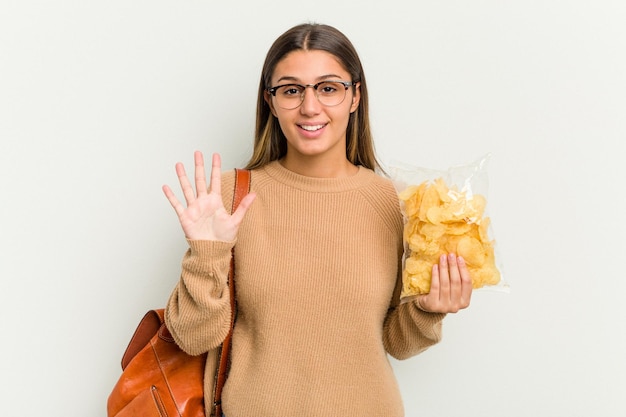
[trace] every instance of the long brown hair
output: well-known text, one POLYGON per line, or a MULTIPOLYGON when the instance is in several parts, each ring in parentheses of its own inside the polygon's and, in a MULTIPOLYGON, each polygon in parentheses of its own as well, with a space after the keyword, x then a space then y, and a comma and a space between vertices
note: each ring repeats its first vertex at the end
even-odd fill
POLYGON ((348 160, 355 165, 360 165, 373 170, 381 167, 375 155, 373 140, 369 122, 367 86, 361 62, 354 47, 347 37, 334 27, 321 24, 301 24, 290 29, 277 38, 267 53, 260 80, 258 93, 255 136, 253 154, 246 167, 250 169, 261 167, 270 162, 282 158, 287 152, 286 139, 280 127, 278 120, 272 113, 265 99, 265 92, 270 86, 272 76, 277 64, 290 52, 298 50, 319 50, 328 52, 335 56, 350 75, 353 82, 360 82, 360 103, 356 110, 351 114, 346 131, 346 155, 348 160))

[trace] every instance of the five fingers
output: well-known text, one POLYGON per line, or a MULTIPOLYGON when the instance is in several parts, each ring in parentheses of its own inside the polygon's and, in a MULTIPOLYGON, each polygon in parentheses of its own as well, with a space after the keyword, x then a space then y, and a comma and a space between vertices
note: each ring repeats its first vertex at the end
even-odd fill
MULTIPOLYGON (((163 192, 181 220, 181 225, 183 217, 187 218, 183 227, 186 233, 192 229, 188 226, 194 222, 189 222, 186 213, 190 207, 193 207, 194 216, 199 219, 203 217, 202 210, 206 210, 209 206, 204 204, 209 201, 212 201, 223 209, 221 193, 221 159, 219 154, 213 154, 209 186, 207 189, 205 165, 203 156, 200 151, 195 151, 194 156, 195 173, 194 177, 195 191, 189 179, 182 163, 177 163, 175 168, 186 204, 186 206, 179 201, 170 187, 166 185, 163 186, 163 192), (201 200, 206 202, 202 204, 195 204, 201 200)), ((241 222, 245 214, 255 197, 254 193, 249 193, 241 202, 238 208, 226 222, 227 226, 225 230, 233 226, 237 227, 241 222)), ((213 208, 203 212, 208 214, 209 212, 216 213, 220 211, 212 211, 218 208, 216 205, 212 205, 213 208)), ((199 226, 201 222, 196 222, 199 226)))

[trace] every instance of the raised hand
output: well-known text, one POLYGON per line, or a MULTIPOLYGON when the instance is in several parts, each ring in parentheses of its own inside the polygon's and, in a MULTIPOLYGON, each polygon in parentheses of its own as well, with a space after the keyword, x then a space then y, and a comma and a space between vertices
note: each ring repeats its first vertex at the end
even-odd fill
POLYGON ((472 292, 472 284, 470 275, 463 258, 457 257, 453 254, 446 255, 442 255, 438 264, 433 265, 431 286, 429 294, 420 295, 416 300, 420 308, 428 312, 447 313, 455 313, 469 306, 472 292))
POLYGON ((188 178, 182 163, 177 163, 175 168, 186 203, 186 207, 178 200, 169 186, 163 185, 165 195, 176 212, 186 237, 191 240, 206 240, 229 241, 235 240, 239 226, 255 197, 255 193, 250 193, 242 199, 236 211, 232 214, 224 207, 221 192, 221 159, 219 154, 213 154, 209 191, 207 188, 203 154, 197 150, 194 154, 195 172, 195 192, 188 178))

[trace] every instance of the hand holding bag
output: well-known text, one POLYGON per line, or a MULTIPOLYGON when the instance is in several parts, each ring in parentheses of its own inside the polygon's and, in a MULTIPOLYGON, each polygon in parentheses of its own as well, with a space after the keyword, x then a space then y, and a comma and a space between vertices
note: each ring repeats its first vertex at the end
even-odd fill
MULTIPOLYGON (((141 321, 131 339, 122 359, 122 374, 109 396, 107 404, 107 417, 161 417, 165 416, 204 417, 210 403, 210 416, 222 417, 221 402, 221 393, 228 374, 230 349, 236 309, 234 281, 234 250, 233 250, 228 281, 231 304, 231 330, 220 347, 199 356, 191 356, 181 350, 175 342, 165 324, 164 317, 164 309, 152 310, 148 311, 141 321), (213 385, 213 389, 204 392, 204 378, 209 378, 208 383, 213 385)), ((235 211, 242 198, 248 193, 250 185, 250 171, 237 169, 232 211, 235 211)))

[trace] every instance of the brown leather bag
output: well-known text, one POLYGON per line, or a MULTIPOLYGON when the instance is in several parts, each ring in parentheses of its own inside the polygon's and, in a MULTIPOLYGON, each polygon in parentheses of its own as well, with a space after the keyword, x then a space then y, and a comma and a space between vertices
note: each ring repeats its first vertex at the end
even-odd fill
MULTIPOLYGON (((234 286, 234 252, 233 250, 228 281, 231 298, 231 330, 221 346, 199 356, 191 356, 180 349, 173 339, 164 322, 164 309, 152 310, 148 311, 139 324, 122 358, 122 374, 109 396, 107 404, 107 417, 161 417, 165 416, 204 417, 207 409, 210 416, 222 417, 221 402, 221 394, 228 372, 231 340, 236 308, 234 286), (204 392, 205 379, 210 389, 204 392), (213 398, 207 398, 211 393, 213 398)), ((250 171, 237 169, 232 211, 234 211, 243 197, 249 192, 250 182, 250 171)))

